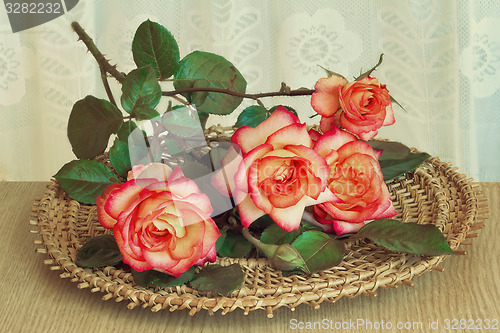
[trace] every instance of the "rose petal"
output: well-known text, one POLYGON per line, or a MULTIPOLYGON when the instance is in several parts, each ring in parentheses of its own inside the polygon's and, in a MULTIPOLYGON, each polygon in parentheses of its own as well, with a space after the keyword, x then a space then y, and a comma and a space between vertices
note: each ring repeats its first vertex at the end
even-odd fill
POLYGON ((249 193, 248 184, 248 171, 251 165, 258 159, 262 157, 266 154, 273 151, 273 146, 269 144, 262 144, 249 152, 244 156, 243 161, 238 164, 238 170, 235 175, 234 178, 235 187, 232 191, 238 205, 239 198, 243 199, 249 193))
POLYGON ((216 255, 211 253, 215 250, 215 244, 217 240, 221 235, 217 226, 211 218, 207 218, 205 222, 205 232, 203 238, 203 245, 201 257, 209 256, 211 261, 215 260, 215 256, 212 258, 213 255, 216 255))
MULTIPOLYGON (((144 257, 151 266, 156 269, 160 269, 166 272, 171 275, 178 277, 187 269, 181 272, 179 269, 173 270, 173 268, 179 264, 179 260, 174 260, 170 255, 168 251, 159 252, 155 252, 145 251, 144 253, 144 257)), ((191 262, 188 268, 194 263, 195 262, 191 262)), ((195 251, 197 249, 192 249, 195 251)))
POLYGON ((395 119, 393 110, 392 103, 386 107, 386 116, 383 123, 383 126, 386 126, 391 125, 395 123, 395 119))
POLYGON ((359 223, 371 217, 378 207, 372 207, 368 209, 355 210, 349 207, 343 207, 342 203, 325 202, 319 205, 324 211, 334 219, 338 219, 350 223, 359 223))
POLYGON ((175 266, 170 268, 168 272, 168 274, 169 274, 175 277, 179 277, 197 262, 194 259, 194 255, 193 258, 186 259, 184 260, 180 260, 175 266))
MULTIPOLYGON (((253 163, 248 170, 247 176, 248 188, 248 192, 252 201, 257 208, 267 213, 271 211, 273 207, 269 200, 268 196, 261 187, 259 176, 259 167, 260 163, 253 163)), ((241 197, 240 193, 244 194, 237 190, 238 195, 236 197, 237 201, 241 197)))
POLYGON ((322 134, 320 133, 316 130, 311 128, 308 132, 308 133, 313 141, 314 143, 320 138, 322 134))
POLYGON ((215 262, 217 253, 216 254, 216 249, 215 245, 213 246, 212 246, 206 256, 199 259, 195 264, 196 265, 200 266, 204 265, 207 261, 210 262, 215 262))
POLYGON ((187 220, 186 232, 184 237, 177 237, 177 243, 175 248, 170 248, 170 253, 171 257, 175 260, 179 260, 190 257, 194 249, 201 248, 202 250, 203 242, 203 237, 205 229, 205 224, 198 215, 190 211, 183 210, 181 214, 183 220, 187 220), (197 223, 192 223, 188 221, 191 220, 200 221, 197 223))
POLYGON ((134 179, 153 178, 160 181, 164 181, 172 174, 172 169, 168 166, 162 163, 151 163, 147 165, 133 165, 131 172, 130 170, 127 177, 127 181, 134 179))
POLYGON ((317 201, 310 197, 304 196, 296 205, 283 209, 275 208, 269 213, 268 213, 275 223, 279 225, 283 230, 288 231, 296 230, 299 228, 302 217, 305 207, 318 204, 329 200, 334 201, 340 200, 330 191, 327 189, 318 197, 317 201))
POLYGON ((106 212, 105 207, 107 201, 109 197, 113 191, 120 188, 120 185, 113 183, 106 188, 101 195, 97 197, 95 201, 97 206, 97 213, 99 222, 104 228, 108 229, 112 229, 116 223, 116 219, 112 217, 106 212))
POLYGON ((378 158, 372 147, 366 143, 361 141, 353 141, 344 145, 337 150, 339 157, 340 162, 343 162, 345 159, 350 158, 354 155, 358 156, 364 159, 364 163, 368 163, 365 158, 360 155, 366 155, 372 158, 376 161, 378 158))
POLYGON ((296 230, 300 227, 300 225, 305 206, 301 199, 296 205, 281 209, 279 208, 274 208, 269 214, 273 221, 282 229, 289 232, 289 231, 296 230))
MULTIPOLYGON (((346 116, 346 113, 342 113, 340 116, 340 125, 348 131, 356 134, 373 131, 378 130, 382 126, 384 118, 380 118, 368 120, 358 121, 354 122, 346 116)), ((385 111, 383 116, 385 117, 385 111)), ((366 114, 365 117, 366 119, 366 114)))
POLYGON ((121 231, 115 227, 113 231, 114 236, 123 258, 123 262, 131 266, 135 270, 140 272, 154 268, 154 267, 147 262, 142 258, 138 258, 134 255, 134 251, 131 250, 129 244, 129 239, 122 237, 121 231))
POLYGON ((292 124, 299 123, 299 118, 282 106, 278 106, 270 117, 265 120, 256 127, 255 128, 247 126, 240 127, 232 136, 231 140, 241 148, 243 154, 247 153, 256 147, 266 142, 268 136, 282 128, 292 124))
POLYGON ((378 79, 370 76, 367 76, 360 80, 358 80, 358 82, 363 83, 369 85, 373 85, 378 87, 382 86, 381 85, 378 79))
POLYGON ((391 197, 386 184, 384 182, 381 187, 381 191, 382 193, 380 197, 382 202, 379 206, 377 210, 373 215, 373 218, 380 219, 393 217, 397 215, 397 212, 394 207, 392 201, 391 197))
POLYGON ((182 202, 184 204, 190 204, 194 210, 201 213, 206 216, 211 216, 213 209, 209 198, 206 194, 202 193, 193 193, 181 199, 178 196, 174 201, 174 205, 178 206, 178 203, 182 202))
POLYGON ((354 233, 360 230, 365 224, 365 222, 357 223, 350 223, 342 221, 336 220, 332 220, 332 225, 336 235, 341 235, 349 233, 354 233))
POLYGON ((353 135, 347 132, 337 128, 335 128, 323 134, 319 140, 316 143, 313 148, 318 154, 324 157, 328 155, 332 150, 337 150, 344 145, 349 142, 356 141, 356 137, 353 135))
POLYGON ((245 195, 244 197, 240 197, 238 201, 238 209, 242 225, 247 228, 256 220, 266 214, 265 212, 258 208, 256 206, 249 195, 245 195))
POLYGON ((361 140, 367 141, 372 139, 373 138, 378 134, 378 130, 373 130, 375 131, 363 132, 358 134, 361 140))
POLYGON ((308 195, 316 199, 320 193, 324 191, 329 173, 329 167, 326 163, 325 159, 323 158, 315 151, 306 147, 297 145, 289 145, 284 148, 306 159, 310 162, 310 166, 311 172, 308 172, 305 169, 297 171, 302 172, 307 172, 308 174, 309 183, 308 186, 307 195, 308 195))
POLYGON ((287 145, 302 145, 308 147, 312 147, 313 142, 307 131, 307 127, 305 123, 303 124, 298 123, 286 126, 275 132, 268 137, 266 143, 273 145, 274 149, 280 149, 287 145))
POLYGON ((287 194, 279 195, 270 195, 269 194, 268 199, 271 205, 276 208, 286 208, 294 205, 298 203, 303 196, 301 192, 296 189, 292 189, 290 194, 286 195, 287 194))
POLYGON ((320 78, 315 85, 315 91, 312 95, 311 100, 311 105, 316 112, 321 115, 325 117, 332 117, 337 111, 340 107, 339 96, 339 88, 348 82, 344 78, 337 76, 331 76, 327 78, 320 78))
POLYGON ((320 125, 320 130, 324 133, 328 132, 329 131, 334 128, 338 128, 341 126, 340 123, 340 117, 342 113, 342 109, 338 109, 340 110, 332 116, 333 117, 326 118, 328 117, 321 117, 319 125, 320 125))
POLYGON ((225 156, 221 160, 221 164, 222 168, 217 172, 213 174, 211 181, 212 186, 217 189, 219 193, 227 197, 232 196, 232 192, 235 187, 234 178, 239 166, 243 159, 241 151, 237 145, 231 144, 225 156))
POLYGON ((113 218, 117 219, 121 212, 127 210, 134 201, 138 198, 140 193, 144 188, 153 183, 158 182, 157 179, 149 179, 132 180, 120 185, 120 189, 112 192, 109 197, 105 204, 105 209, 107 213, 113 218))

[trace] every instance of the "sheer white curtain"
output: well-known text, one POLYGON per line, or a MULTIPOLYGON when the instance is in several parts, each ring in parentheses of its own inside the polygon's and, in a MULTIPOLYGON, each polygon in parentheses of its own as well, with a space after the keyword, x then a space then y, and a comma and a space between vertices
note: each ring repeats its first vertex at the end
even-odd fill
MULTIPOLYGON (((248 92, 277 91, 282 80, 293 88, 313 86, 316 80, 325 75, 320 65, 351 78, 376 64, 381 52, 385 55, 383 63, 373 75, 387 85, 391 93, 407 110, 396 109, 396 124, 381 130, 379 136, 403 142, 454 164, 462 172, 479 181, 500 181, 500 133, 500 3, 496 1, 416 0, 344 0, 263 0, 259 1, 229 0, 151 1, 114 0, 98 1, 80 0, 79 4, 65 15, 35 28, 15 34, 11 32, 5 12, 0 13, 0 180, 48 180, 65 163, 74 158, 66 136, 66 125, 73 103, 89 94, 106 99, 96 63, 71 29, 70 22, 77 19, 88 32, 102 51, 126 73, 134 67, 130 47, 133 35, 138 25, 147 18, 162 24, 172 32, 178 41, 182 56, 196 49, 218 53, 233 62, 248 80, 248 92)), ((315 122, 307 118, 314 113, 307 97, 263 99, 265 106, 283 104, 295 107, 303 121, 315 122)), ((215 123, 233 124, 236 118, 236 112, 229 116, 212 119, 215 123)), ((120 87, 113 82, 114 95, 119 97, 120 87)), ((252 101, 244 101, 242 108, 252 101)))

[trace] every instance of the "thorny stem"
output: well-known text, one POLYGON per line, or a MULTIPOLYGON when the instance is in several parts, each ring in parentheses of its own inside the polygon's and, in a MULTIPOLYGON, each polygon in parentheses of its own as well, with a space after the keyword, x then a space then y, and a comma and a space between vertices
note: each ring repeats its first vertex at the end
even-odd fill
POLYGON ((205 92, 215 92, 222 93, 233 96, 258 100, 259 98, 281 96, 304 96, 311 95, 316 90, 310 89, 304 89, 302 88, 294 90, 286 91, 271 92, 250 94, 238 92, 227 89, 222 88, 206 87, 194 87, 190 88, 179 89, 172 91, 163 91, 162 94, 164 96, 173 96, 178 94, 198 92, 202 91, 205 92))
POLYGON ((101 78, 106 92, 108 96, 110 102, 116 107, 118 107, 118 105, 117 105, 113 95, 112 94, 107 78, 107 74, 103 67, 100 66, 101 78))
POLYGON ((109 73, 118 81, 122 83, 125 77, 124 73, 118 71, 115 66, 111 65, 97 47, 93 41, 88 35, 78 22, 72 22, 72 27, 74 31, 78 34, 79 40, 83 41, 98 63, 105 71, 109 73))
MULTIPOLYGON (((285 89, 275 92, 258 93, 252 94, 237 92, 232 90, 232 83, 229 88, 199 87, 194 87, 162 92, 162 96, 169 96, 179 100, 177 95, 185 93, 202 92, 216 92, 238 97, 254 99, 261 105, 259 98, 281 96, 304 96, 311 95, 316 90, 302 88, 294 90, 285 89)), ((125 78, 125 74, 117 70, 116 65, 112 66, 78 22, 72 22, 72 28, 78 35, 80 40, 84 42, 88 49, 94 57, 102 70, 108 73, 115 78, 118 82, 122 83, 125 78)), ((110 93, 109 87, 103 78, 106 90, 109 97, 110 93)))

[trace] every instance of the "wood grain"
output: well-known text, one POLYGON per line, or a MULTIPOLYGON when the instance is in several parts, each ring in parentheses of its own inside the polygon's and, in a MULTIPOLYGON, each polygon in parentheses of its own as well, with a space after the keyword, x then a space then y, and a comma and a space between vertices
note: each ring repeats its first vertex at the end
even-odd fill
MULTIPOLYGON (((0 293, 3 297, 0 315, 0 332, 170 332, 298 332, 327 331, 350 332, 430 332, 429 321, 439 321, 439 329, 434 332, 447 332, 443 327, 445 319, 500 319, 500 243, 498 239, 500 232, 500 183, 481 183, 483 190, 488 199, 490 214, 484 229, 479 231, 479 238, 468 240, 473 244, 459 247, 468 255, 448 257, 442 265, 444 272, 432 271, 414 279, 415 287, 401 286, 396 289, 380 290, 377 297, 362 296, 354 299, 342 299, 334 304, 324 302, 318 310, 306 305, 300 306, 293 312, 285 308, 276 309, 273 319, 267 319, 265 311, 255 311, 246 316, 239 310, 223 316, 219 312, 212 316, 203 311, 190 318, 187 311, 153 313, 148 309, 137 308, 129 311, 126 304, 100 300, 103 294, 78 289, 76 284, 58 276, 61 272, 50 270, 43 262, 48 256, 35 253, 33 241, 39 239, 39 235, 30 234, 30 211, 33 200, 44 193, 45 183, 25 182, 1 182, 0 187, 0 242, 3 254, 0 258, 0 293), (307 322, 327 324, 324 330, 293 329, 301 323, 306 326, 307 322), (393 329, 370 329, 369 325, 380 325, 383 321, 386 326, 392 323, 393 329), (355 329, 348 329, 349 321, 361 324, 362 319, 366 322, 355 329), (345 324, 347 329, 330 329, 336 322, 345 324), (409 325, 406 329, 395 329, 398 322, 409 325)), ((456 329, 449 332, 471 332, 467 330, 456 329)))

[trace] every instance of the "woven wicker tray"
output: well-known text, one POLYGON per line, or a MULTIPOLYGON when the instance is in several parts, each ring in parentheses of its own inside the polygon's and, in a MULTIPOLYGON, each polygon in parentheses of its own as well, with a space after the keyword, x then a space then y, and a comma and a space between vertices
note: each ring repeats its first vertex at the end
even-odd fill
MULTIPOLYGON (((375 295, 376 290, 381 287, 388 288, 400 284, 413 285, 412 279, 430 270, 442 270, 437 266, 446 256, 421 257, 391 252, 368 242, 360 241, 348 245, 347 255, 340 265, 316 274, 283 276, 281 272, 270 267, 266 259, 248 259, 218 258, 217 263, 224 265, 239 263, 245 274, 245 284, 226 298, 210 292, 200 292, 184 285, 163 290, 141 287, 135 284, 131 273, 112 267, 92 269, 78 267, 75 263, 77 253, 89 237, 112 232, 102 228, 98 222, 95 206, 84 205, 68 198, 54 180, 48 187, 43 197, 34 202, 32 212, 33 218, 31 223, 36 226, 41 239, 36 241, 38 252, 47 254, 50 258, 43 261, 53 269, 62 271, 60 278, 70 278, 80 289, 87 288, 92 292, 104 292, 103 300, 114 298, 117 302, 126 301, 130 310, 138 306, 149 307, 155 312, 163 309, 176 310, 189 309, 189 314, 193 315, 199 311, 206 310, 212 313, 220 311, 224 314, 241 308, 246 315, 250 311, 261 309, 266 311, 268 317, 272 317, 273 310, 285 306, 293 309, 303 303, 317 308, 322 301, 335 302, 343 296, 355 297, 361 294, 375 295)), ((465 176, 456 172, 454 168, 436 158, 430 158, 418 169, 389 183, 388 187, 398 214, 396 218, 407 222, 432 223, 438 226, 444 234, 452 248, 458 253, 466 253, 456 250, 465 238, 474 238, 478 234, 470 232, 482 228, 487 217, 487 203, 478 186, 465 176)))

